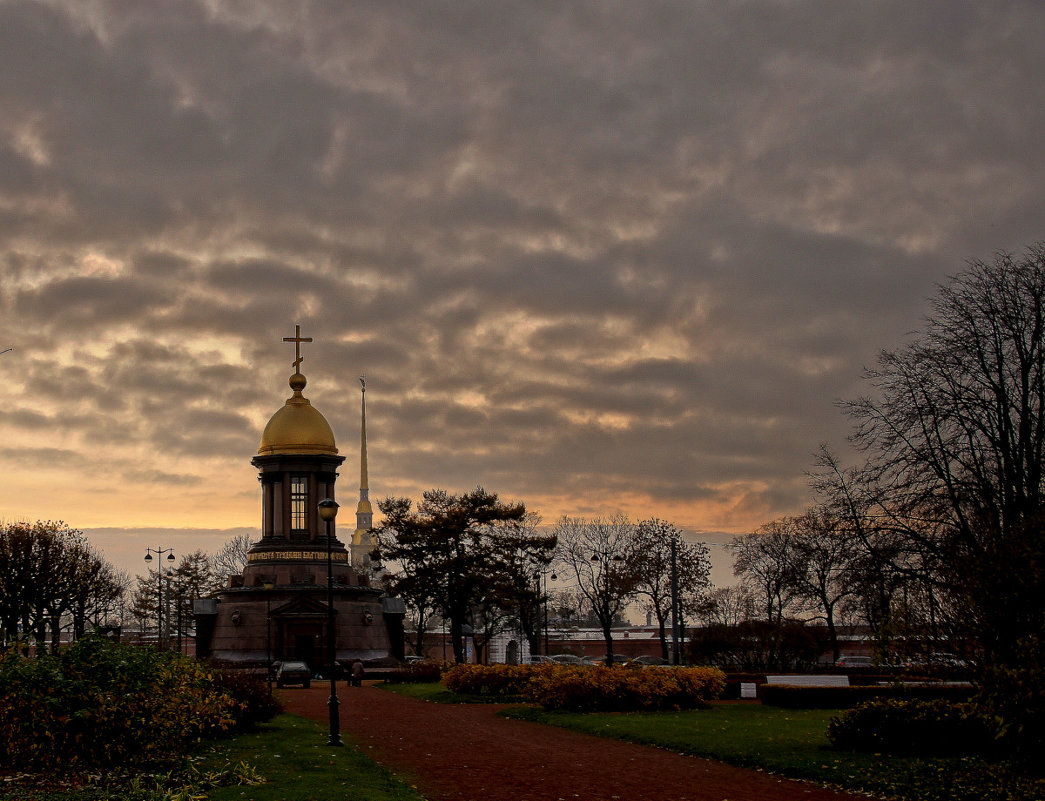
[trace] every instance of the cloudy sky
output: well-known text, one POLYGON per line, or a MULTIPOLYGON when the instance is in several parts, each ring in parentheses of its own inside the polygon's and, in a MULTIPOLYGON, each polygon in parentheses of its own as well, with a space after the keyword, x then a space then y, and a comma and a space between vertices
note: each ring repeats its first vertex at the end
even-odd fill
POLYGON ((805 474, 820 443, 843 447, 848 426, 834 402, 861 393, 861 369, 917 327, 935 286, 966 263, 1045 238, 1045 6, 1037 2, 615 2, 521 3, 202 0, 0 2, 0 351, 0 457, 0 520, 60 519, 86 531, 109 558, 137 571, 146 546, 217 549, 230 532, 252 531, 260 517, 258 484, 250 464, 265 421, 286 399, 294 349, 280 341, 302 325, 308 396, 330 421, 345 455, 340 498, 351 503, 358 473, 359 373, 366 371, 372 495, 418 495, 426 487, 466 490, 480 483, 541 513, 669 518, 696 536, 740 533, 809 503, 805 474))

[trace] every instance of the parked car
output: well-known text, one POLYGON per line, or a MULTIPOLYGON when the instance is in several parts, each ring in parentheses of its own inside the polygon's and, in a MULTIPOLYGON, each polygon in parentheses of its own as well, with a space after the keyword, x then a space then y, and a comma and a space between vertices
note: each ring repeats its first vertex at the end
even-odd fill
POLYGON ((939 652, 929 655, 928 658, 923 657, 906 661, 902 663, 901 667, 912 668, 939 669, 954 669, 967 670, 974 666, 969 660, 950 653, 939 652))
POLYGON ((554 657, 543 655, 530 655, 526 661, 526 664, 559 664, 554 657))
POLYGON ((633 663, 645 666, 664 666, 669 664, 669 661, 659 656, 643 655, 634 658, 632 661, 633 663))
POLYGON ((277 687, 282 688, 289 684, 299 684, 304 688, 309 689, 312 675, 308 665, 302 661, 287 661, 280 664, 276 672, 276 679, 277 687))
POLYGON ((570 654, 557 654, 550 657, 555 663, 569 665, 581 665, 586 664, 583 658, 576 655, 570 654))
MULTIPOLYGON (((583 659, 583 663, 589 665, 595 665, 606 664, 607 658, 605 655, 600 657, 586 657, 583 659)), ((614 654, 612 660, 613 664, 618 665, 622 665, 627 664, 631 661, 630 658, 620 654, 614 654)))
POLYGON ((850 668, 869 668, 873 666, 873 662, 870 656, 852 655, 842 655, 835 663, 835 667, 850 668))

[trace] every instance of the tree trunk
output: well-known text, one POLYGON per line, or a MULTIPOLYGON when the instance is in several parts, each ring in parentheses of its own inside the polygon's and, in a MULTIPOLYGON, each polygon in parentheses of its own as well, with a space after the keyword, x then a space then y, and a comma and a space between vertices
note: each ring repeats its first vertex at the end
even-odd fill
POLYGON ((424 640, 426 631, 425 627, 419 624, 417 631, 417 636, 415 648, 416 655, 423 657, 426 656, 424 649, 424 640))
POLYGON ((73 624, 72 628, 74 641, 82 638, 85 632, 86 624, 86 613, 85 604, 82 600, 77 603, 73 613, 73 624))
POLYGON ((656 614, 658 625, 658 629, 662 652, 662 658, 670 662, 670 654, 667 636, 666 624, 667 620, 667 616, 661 614, 658 608, 656 614))
POLYGON ((833 662, 836 662, 840 657, 840 647, 835 623, 833 613, 833 605, 825 605, 825 615, 833 657, 833 662))
POLYGON ((452 648, 455 662, 459 664, 465 662, 465 655, 463 639, 463 622, 458 616, 454 615, 450 617, 450 632, 452 648))

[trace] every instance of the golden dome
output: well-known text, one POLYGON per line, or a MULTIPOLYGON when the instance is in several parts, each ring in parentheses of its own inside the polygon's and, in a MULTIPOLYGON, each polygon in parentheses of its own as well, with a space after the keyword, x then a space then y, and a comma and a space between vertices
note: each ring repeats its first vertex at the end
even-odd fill
POLYGON ((296 373, 290 377, 290 385, 294 395, 271 417, 264 430, 258 451, 258 455, 287 454, 337 454, 333 432, 323 415, 311 405, 310 401, 301 394, 307 380, 302 374, 296 373))

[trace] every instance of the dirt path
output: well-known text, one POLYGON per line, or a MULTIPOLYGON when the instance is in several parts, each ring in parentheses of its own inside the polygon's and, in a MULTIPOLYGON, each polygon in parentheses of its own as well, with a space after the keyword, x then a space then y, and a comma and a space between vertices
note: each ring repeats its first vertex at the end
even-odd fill
MULTIPOLYGON (((785 779, 712 761, 497 716, 497 705, 447 705, 415 700, 365 685, 361 688, 338 686, 342 732, 354 738, 364 752, 416 786, 431 801, 678 801, 854 801, 864 797, 826 790, 815 785, 785 779)), ((314 687, 309 690, 282 690, 286 711, 327 723, 329 687, 314 687)))

